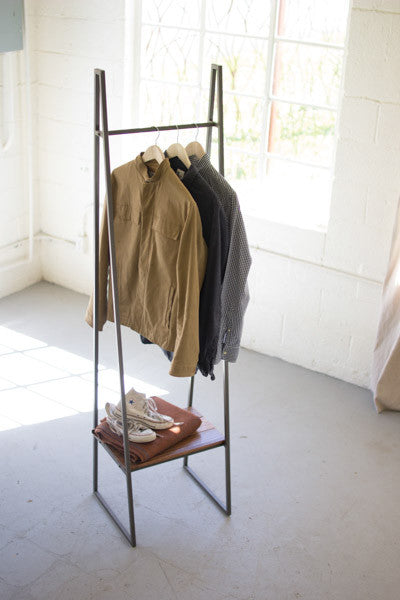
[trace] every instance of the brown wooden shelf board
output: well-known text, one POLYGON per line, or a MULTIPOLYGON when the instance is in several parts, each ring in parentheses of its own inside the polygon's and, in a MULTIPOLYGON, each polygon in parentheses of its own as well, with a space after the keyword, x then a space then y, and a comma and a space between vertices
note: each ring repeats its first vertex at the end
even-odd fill
MULTIPOLYGON (((212 424, 202 417, 202 423, 195 433, 147 461, 139 463, 131 463, 131 471, 135 471, 166 462, 201 452, 224 445, 225 441, 224 437, 212 424)), ((122 470, 125 472, 125 463, 123 453, 116 450, 100 440, 98 440, 122 470)), ((199 414, 195 409, 191 409, 194 413, 199 414)))

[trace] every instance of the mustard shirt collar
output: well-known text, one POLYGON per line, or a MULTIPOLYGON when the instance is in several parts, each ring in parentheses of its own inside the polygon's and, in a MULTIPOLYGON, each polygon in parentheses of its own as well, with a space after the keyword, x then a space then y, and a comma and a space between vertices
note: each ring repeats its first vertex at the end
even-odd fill
POLYGON ((166 158, 159 164, 154 160, 149 161, 145 163, 142 158, 144 152, 142 152, 135 158, 135 164, 137 169, 145 182, 149 183, 153 183, 158 181, 168 169, 171 169, 168 157, 166 158), (150 178, 148 172, 148 166, 155 172, 150 178))

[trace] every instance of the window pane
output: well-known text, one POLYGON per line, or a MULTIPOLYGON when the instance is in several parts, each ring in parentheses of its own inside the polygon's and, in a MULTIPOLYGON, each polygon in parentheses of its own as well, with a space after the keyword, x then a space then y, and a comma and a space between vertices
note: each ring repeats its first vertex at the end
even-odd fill
MULTIPOLYGON (((255 179, 257 176, 258 158, 247 154, 244 152, 235 152, 229 148, 225 148, 225 175, 228 181, 241 180, 248 180, 255 179)), ((215 164, 218 165, 217 154, 217 149, 215 149, 215 154, 216 160, 215 164)))
POLYGON ((343 55, 343 51, 318 47, 305 46, 300 44, 280 42, 276 46, 275 71, 273 85, 273 94, 285 98, 311 103, 333 106, 337 105, 340 83, 343 55))
POLYGON ((278 18, 278 35, 297 39, 338 44, 344 44, 345 40, 348 10, 348 0, 331 0, 330 2, 321 0, 281 0, 278 18))
POLYGON ((142 26, 142 65, 141 74, 143 78, 152 78, 179 82, 198 82, 198 66, 199 36, 196 32, 158 27, 142 26))
MULTIPOLYGON (((248 181, 256 179, 258 174, 258 157, 240 151, 236 152, 235 150, 225 146, 224 149, 224 156, 225 176, 228 181, 241 181, 245 185, 248 181)), ((213 133, 210 157, 211 157, 211 161, 216 169, 219 170, 217 134, 213 133)))
POLYGON ((146 0, 142 5, 142 18, 143 22, 159 23, 185 27, 199 28, 201 4, 201 0, 190 0, 190 3, 186 0, 146 0))
POLYGON ((336 118, 336 112, 316 109, 300 105, 296 105, 279 102, 273 102, 271 110, 270 124, 269 151, 287 158, 293 158, 324 165, 329 166, 332 158, 336 118))
MULTIPOLYGON (((140 99, 141 115, 141 126, 164 124, 164 125, 188 122, 192 122, 195 120, 196 108, 196 104, 199 95, 198 88, 151 82, 141 82, 141 95, 140 99)), ((161 133, 160 142, 160 146, 164 140, 168 141, 167 134, 161 133)), ((168 133, 172 136, 170 144, 176 141, 176 134, 168 133)), ((183 144, 183 130, 179 134, 179 141, 183 144)))
POLYGON ((230 0, 207 0, 206 7, 206 28, 229 33, 236 33, 253 35, 268 36, 270 11, 270 4, 269 0, 238 0, 234 1, 230 0))
POLYGON ((211 62, 223 65, 224 83, 225 89, 237 91, 250 94, 263 95, 265 91, 266 71, 267 43, 261 40, 248 39, 244 37, 206 34, 204 45, 204 56, 203 85, 208 85, 211 62))
POLYGON ((240 97, 231 95, 225 97, 224 108, 224 121, 225 143, 227 147, 229 146, 252 152, 259 152, 260 148, 261 121, 262 117, 262 101, 251 98, 240 97))
MULTIPOLYGON (((262 114, 263 102, 262 100, 229 94, 225 94, 224 101, 224 140, 225 148, 231 147, 241 151, 252 152, 260 152, 260 140, 262 124, 262 114)), ((199 120, 206 120, 208 101, 208 89, 203 91, 203 98, 199 120)), ((217 121, 218 115, 217 108, 215 105, 214 112, 214 117, 217 121)), ((217 139, 217 131, 214 127, 213 134, 213 138, 217 139)))

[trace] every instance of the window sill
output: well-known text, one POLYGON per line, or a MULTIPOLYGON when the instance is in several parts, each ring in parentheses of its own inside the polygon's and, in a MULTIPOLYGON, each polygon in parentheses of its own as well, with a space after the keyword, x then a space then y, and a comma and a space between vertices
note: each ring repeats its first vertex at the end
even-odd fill
POLYGON ((288 194, 282 188, 273 190, 269 185, 261 186, 259 182, 242 182, 236 181, 232 184, 238 195, 250 246, 290 258, 307 261, 316 264, 322 264, 329 213, 328 201, 323 202, 314 196, 303 194, 300 189, 297 193, 288 194))
POLYGON ((329 217, 329 197, 326 190, 307 187, 300 184, 296 187, 296 183, 277 184, 268 180, 263 184, 258 181, 233 181, 233 186, 238 195, 242 212, 246 216, 270 222, 302 229, 326 233, 329 217))

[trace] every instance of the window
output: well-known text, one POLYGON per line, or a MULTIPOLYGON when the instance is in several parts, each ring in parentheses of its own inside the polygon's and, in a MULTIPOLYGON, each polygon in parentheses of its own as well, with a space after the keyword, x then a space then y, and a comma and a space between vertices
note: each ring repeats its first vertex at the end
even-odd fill
MULTIPOLYGON (((348 0, 323 1, 319 0, 159 0, 146 0, 141 7, 141 58, 139 110, 141 123, 150 124, 203 120, 207 113, 207 106, 210 64, 215 62, 223 65, 224 77, 225 159, 226 176, 238 190, 245 210, 277 220, 306 226, 309 221, 318 226, 327 226, 337 118, 348 11, 348 0)), ((194 136, 193 132, 181 132, 179 139, 184 144, 194 136)))

